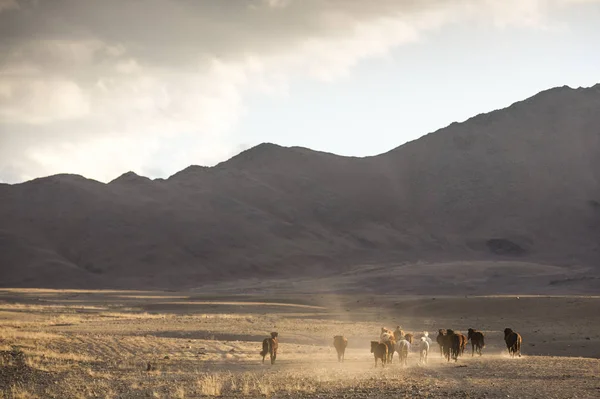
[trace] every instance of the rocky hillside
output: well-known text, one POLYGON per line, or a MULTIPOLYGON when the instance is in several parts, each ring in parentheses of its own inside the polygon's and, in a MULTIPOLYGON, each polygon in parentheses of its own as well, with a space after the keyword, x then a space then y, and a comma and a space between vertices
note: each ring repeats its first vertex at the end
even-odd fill
POLYGON ((391 264, 440 261, 515 260, 558 265, 579 265, 600 268, 600 85, 584 89, 558 88, 547 90, 509 107, 459 122, 378 156, 363 158, 344 157, 303 148, 261 144, 211 168, 191 166, 167 179, 152 180, 128 172, 106 185, 77 175, 57 175, 14 185, 0 185, 0 286, 61 287, 184 288, 224 279, 340 273, 362 264, 391 264))

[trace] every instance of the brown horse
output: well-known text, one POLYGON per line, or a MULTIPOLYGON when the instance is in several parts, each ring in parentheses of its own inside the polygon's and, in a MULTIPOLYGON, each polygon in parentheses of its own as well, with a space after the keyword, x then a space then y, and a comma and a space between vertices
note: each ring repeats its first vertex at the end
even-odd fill
POLYGON ((482 350, 485 346, 484 338, 484 334, 482 332, 469 328, 468 331, 468 340, 470 340, 472 345, 472 356, 473 358, 475 352, 479 354, 480 357, 482 354, 482 350))
POLYGON ((380 359, 382 364, 382 367, 385 367, 385 365, 388 355, 388 347, 387 345, 383 343, 379 343, 378 341, 371 341, 371 351, 374 355, 375 363, 375 367, 377 367, 377 360, 380 359))
POLYGON ((345 350, 348 344, 348 341, 346 337, 339 335, 333 337, 333 344, 337 352, 338 359, 339 363, 344 361, 345 350))
POLYGON ((392 363, 396 345, 396 341, 395 340, 390 338, 388 341, 383 342, 387 347, 388 348, 387 357, 387 363, 392 363))
POLYGON ((271 364, 274 364, 277 356, 278 342, 278 332, 271 332, 271 337, 264 339, 262 344, 263 348, 260 354, 262 357, 262 362, 264 365, 265 358, 268 353, 270 357, 271 364))
POLYGON ((461 357, 464 353, 464 349, 465 351, 468 341, 468 337, 461 333, 456 333, 457 336, 458 334, 460 345, 459 354, 461 357))
POLYGON ((511 329, 509 328, 505 328, 504 333, 504 337, 510 357, 514 357, 516 355, 521 358, 521 351, 522 337, 511 329))

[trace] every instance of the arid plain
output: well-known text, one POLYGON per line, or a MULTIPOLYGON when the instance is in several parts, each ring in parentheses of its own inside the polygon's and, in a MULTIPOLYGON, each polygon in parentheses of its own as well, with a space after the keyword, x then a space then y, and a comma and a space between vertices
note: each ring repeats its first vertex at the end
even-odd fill
POLYGON ((0 398, 192 398, 210 396, 232 397, 435 398, 592 398, 600 396, 600 296, 398 296, 390 295, 278 294, 277 290, 237 296, 225 288, 221 293, 191 292, 46 290, 2 289, 0 295, 0 398), (381 326, 393 328, 397 325, 417 334, 427 329, 434 339, 438 328, 452 328, 463 333, 471 326, 486 332, 486 346, 482 357, 471 357, 470 348, 456 363, 443 361, 435 342, 430 352, 428 365, 421 365, 416 349, 410 353, 407 367, 402 367, 396 362, 383 368, 374 366, 368 342, 377 339, 381 326), (280 346, 276 365, 260 364, 261 341, 271 331, 279 331, 280 346), (500 331, 509 326, 523 335, 523 358, 509 358, 500 331), (338 363, 331 340, 338 333, 349 338, 345 363, 338 363))

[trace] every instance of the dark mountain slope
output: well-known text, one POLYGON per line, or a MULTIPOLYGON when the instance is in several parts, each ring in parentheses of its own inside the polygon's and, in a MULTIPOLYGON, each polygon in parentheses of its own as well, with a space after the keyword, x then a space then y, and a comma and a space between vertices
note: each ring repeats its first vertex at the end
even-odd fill
POLYGON ((5 286, 104 287, 189 287, 212 281, 250 276, 290 276, 343 271, 362 263, 513 259, 561 265, 598 266, 600 251, 600 84, 588 89, 555 88, 509 107, 454 124, 381 155, 367 158, 349 158, 302 148, 262 144, 212 168, 192 166, 165 180, 151 180, 128 172, 107 185, 73 175, 59 175, 10 186, 0 185, 0 284, 5 286))
POLYGON ((389 168, 397 171, 398 185, 408 193, 407 210, 429 230, 456 234, 459 241, 471 237, 477 239, 510 236, 541 256, 556 250, 563 255, 575 256, 597 252, 598 234, 595 211, 590 205, 600 194, 600 168, 600 84, 592 88, 575 90, 567 88, 552 89, 506 109, 475 117, 462 124, 453 124, 447 128, 401 147, 379 157, 389 168))

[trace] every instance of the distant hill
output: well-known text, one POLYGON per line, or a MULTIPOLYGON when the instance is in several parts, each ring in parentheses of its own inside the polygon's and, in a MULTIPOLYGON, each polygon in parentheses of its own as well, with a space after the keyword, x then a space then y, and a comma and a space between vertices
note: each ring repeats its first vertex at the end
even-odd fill
POLYGON ((343 273, 365 264, 413 264, 426 262, 495 261, 536 262, 549 265, 586 268, 592 275, 600 274, 600 84, 590 88, 553 88, 506 108, 451 125, 378 156, 362 158, 344 157, 297 147, 260 144, 212 168, 191 166, 166 179, 151 180, 129 172, 107 184, 72 175, 57 175, 13 185, 0 185, 0 286, 95 288, 187 288, 230 279, 326 275, 343 273))

